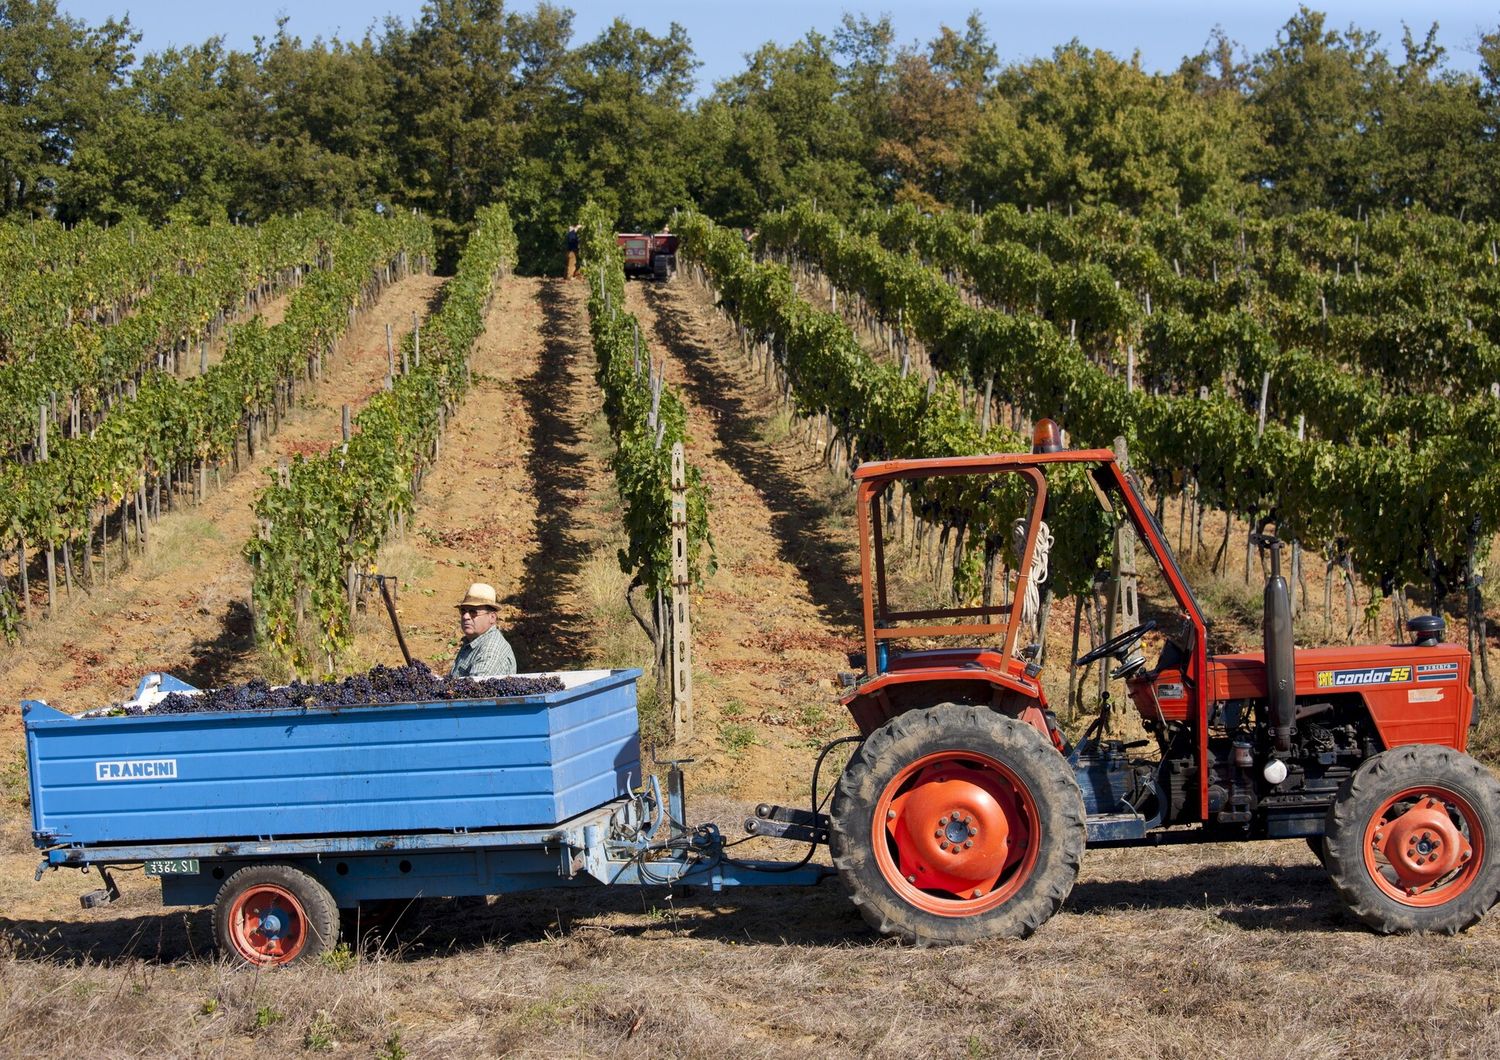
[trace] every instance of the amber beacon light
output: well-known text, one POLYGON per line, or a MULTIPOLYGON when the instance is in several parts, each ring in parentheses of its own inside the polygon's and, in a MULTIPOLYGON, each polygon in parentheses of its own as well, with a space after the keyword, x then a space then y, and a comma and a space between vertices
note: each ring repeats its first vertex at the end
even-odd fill
POLYGON ((1050 453, 1060 451, 1063 447, 1060 428, 1056 422, 1048 417, 1038 421, 1034 426, 1032 438, 1032 453, 1050 453))

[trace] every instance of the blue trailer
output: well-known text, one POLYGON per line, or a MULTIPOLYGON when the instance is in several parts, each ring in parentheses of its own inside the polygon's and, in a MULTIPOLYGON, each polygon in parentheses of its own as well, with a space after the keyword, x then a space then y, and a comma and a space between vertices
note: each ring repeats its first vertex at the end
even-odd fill
MULTIPOLYGON (((282 964, 314 956, 337 942, 341 909, 422 898, 501 894, 546 887, 691 882, 712 886, 814 883, 832 871, 822 865, 739 861, 728 856, 718 827, 686 824, 681 767, 671 762, 664 796, 659 779, 642 775, 634 686, 640 670, 561 673, 564 690, 516 698, 208 713, 77 717, 35 701, 23 702, 35 842, 46 854, 38 869, 98 870, 105 885, 82 898, 88 908, 119 896, 111 870, 139 866, 160 880, 164 904, 212 906, 220 950, 255 964, 282 964)), ((813 814, 762 808, 766 819, 751 831, 815 841, 827 835, 813 814)), ((164 675, 148 675, 136 693, 194 690, 164 675)))

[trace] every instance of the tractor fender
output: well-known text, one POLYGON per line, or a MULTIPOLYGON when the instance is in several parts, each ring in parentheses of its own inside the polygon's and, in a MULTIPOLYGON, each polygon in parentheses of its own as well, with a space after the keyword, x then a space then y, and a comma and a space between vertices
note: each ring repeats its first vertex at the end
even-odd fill
POLYGON ((841 699, 863 735, 868 735, 891 719, 912 710, 952 702, 989 706, 997 712, 1035 726, 1051 742, 1057 742, 1046 719, 1046 699, 1039 683, 1024 676, 1004 673, 977 665, 890 671, 863 682, 841 699))

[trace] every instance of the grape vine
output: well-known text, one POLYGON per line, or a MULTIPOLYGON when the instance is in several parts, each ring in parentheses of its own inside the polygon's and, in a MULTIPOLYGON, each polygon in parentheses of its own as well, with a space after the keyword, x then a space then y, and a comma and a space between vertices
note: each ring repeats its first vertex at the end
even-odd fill
MULTIPOLYGON (((1057 415, 1082 444, 1106 444, 1118 434, 1128 437, 1137 464, 1151 468, 1163 490, 1196 479, 1215 502, 1252 520, 1273 516, 1284 533, 1306 544, 1352 549, 1360 570, 1387 591, 1395 584, 1425 581, 1434 569, 1458 570, 1466 551, 1469 519, 1477 517, 1488 534, 1500 523, 1500 482, 1474 471, 1492 466, 1500 409, 1494 401, 1476 400, 1459 409, 1452 431, 1411 439, 1409 444, 1355 443, 1316 437, 1299 438, 1289 426, 1268 419, 1263 430, 1242 398, 1220 386, 1191 397, 1136 388, 1033 305, 973 306, 946 276, 909 255, 889 251, 873 238, 844 232, 835 220, 804 207, 765 217, 761 231, 767 244, 815 262, 840 288, 860 294, 876 315, 913 333, 923 343, 935 367, 964 381, 992 380, 999 396, 1033 416, 1057 415)), ((1118 299, 1110 298, 1096 319, 1106 319, 1118 299)))
MULTIPOLYGON (((381 219, 371 214, 326 232, 330 260, 293 294, 282 323, 268 329, 258 318, 230 329, 223 360, 201 375, 184 378, 165 372, 149 372, 137 389, 132 383, 92 432, 58 440, 45 461, 0 463, 0 540, 17 542, 23 560, 31 544, 70 550, 81 543, 85 564, 92 569, 92 540, 112 511, 132 503, 141 519, 149 487, 170 486, 185 468, 238 460, 238 440, 243 434, 252 453, 255 436, 289 402, 297 375, 314 375, 323 356, 348 325, 355 307, 375 296, 391 263, 429 259, 433 248, 430 226, 414 214, 381 219)), ((14 638, 18 613, 8 606, 0 608, 0 633, 14 638)))
MULTIPOLYGON (((639 587, 653 595, 670 589, 672 573, 671 536, 671 449, 676 442, 687 443, 685 407, 676 392, 659 376, 636 317, 624 311, 625 281, 622 256, 614 236, 614 226, 604 209, 590 202, 581 213, 583 273, 591 289, 588 308, 598 383, 604 398, 604 410, 616 448, 611 460, 621 500, 628 545, 618 555, 622 572, 632 575, 632 589, 639 587)), ((700 470, 689 462, 687 469, 688 560, 691 579, 700 581, 704 573, 704 551, 712 565, 712 543, 708 527, 709 495, 700 470)))
MULTIPOLYGON (((840 315, 817 309, 799 294, 785 266, 756 262, 741 237, 694 212, 678 217, 683 259, 701 264, 717 289, 723 306, 756 343, 766 345, 802 416, 825 416, 851 452, 851 461, 974 455, 1028 449, 1024 439, 1002 426, 981 424, 952 383, 932 386, 896 364, 872 358, 840 315)), ((1027 511, 1029 490, 1016 475, 989 481, 954 479, 909 483, 907 498, 916 516, 956 537, 951 549, 958 567, 965 556, 980 557, 988 567, 1011 548, 1009 526, 1027 511)), ((1110 524, 1086 485, 1080 468, 1067 468, 1049 478, 1054 504, 1056 586, 1071 592, 1087 582, 1108 539, 1110 524)))

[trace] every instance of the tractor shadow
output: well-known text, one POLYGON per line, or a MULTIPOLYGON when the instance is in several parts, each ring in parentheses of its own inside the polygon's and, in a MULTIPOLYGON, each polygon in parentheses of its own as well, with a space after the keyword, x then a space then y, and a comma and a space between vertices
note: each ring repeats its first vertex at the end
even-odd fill
MULTIPOLYGON (((725 379, 735 368, 726 369, 715 349, 702 343, 684 324, 690 313, 679 287, 644 285, 644 299, 655 313, 655 338, 672 352, 684 369, 684 384, 695 404, 713 414, 716 454, 755 491, 771 514, 771 528, 782 560, 798 568, 824 620, 833 628, 848 628, 861 612, 862 602, 856 587, 857 573, 846 548, 839 546, 835 533, 825 527, 844 517, 790 471, 773 446, 763 440, 767 417, 757 406, 758 396, 745 397, 752 385, 725 379)), ((853 548, 856 535, 849 529, 841 535, 853 548)))
MULTIPOLYGON (((359 942, 364 951, 407 961, 436 959, 493 945, 556 944, 562 938, 687 939, 745 945, 859 948, 898 945, 876 934, 863 921, 835 877, 806 887, 735 887, 715 895, 708 886, 557 888, 491 898, 428 899, 398 934, 368 934, 359 942)), ((1091 924, 1142 913, 1199 914, 1247 931, 1271 931, 1289 934, 1364 931, 1339 902, 1322 870, 1312 867, 1232 865, 1205 868, 1177 878, 1082 883, 1076 887, 1053 925, 1057 931, 1093 930, 1091 924)), ((203 907, 73 921, 47 921, 0 917, 0 948, 19 958, 69 966, 90 962, 144 961, 154 963, 215 959, 211 912, 203 907)))
POLYGON ((563 669, 576 666, 587 653, 587 616, 566 608, 564 587, 576 579, 589 555, 589 547, 576 532, 578 511, 584 503, 587 480, 583 470, 584 429, 570 413, 573 403, 570 393, 586 361, 587 323, 582 318, 581 301, 566 295, 560 281, 547 281, 540 286, 544 345, 538 369, 516 388, 530 420, 527 471, 534 485, 537 510, 534 547, 525 559, 520 584, 505 600, 520 612, 507 635, 512 640, 521 670, 563 669))
POLYGON ((1324 870, 1315 865, 1238 864, 1208 865, 1186 874, 1154 879, 1079 882, 1064 905, 1064 912, 1077 916, 1103 917, 1126 911, 1195 911, 1248 931, 1357 931, 1364 930, 1348 913, 1324 870))
MULTIPOLYGON (((145 915, 110 917, 108 913, 99 914, 97 919, 57 921, 40 921, 0 917, 0 945, 17 958, 71 967, 91 962, 143 961, 168 964, 184 960, 214 959, 215 953, 211 910, 205 909, 168 909, 145 915)), ((92 884, 98 878, 87 877, 92 884)))

